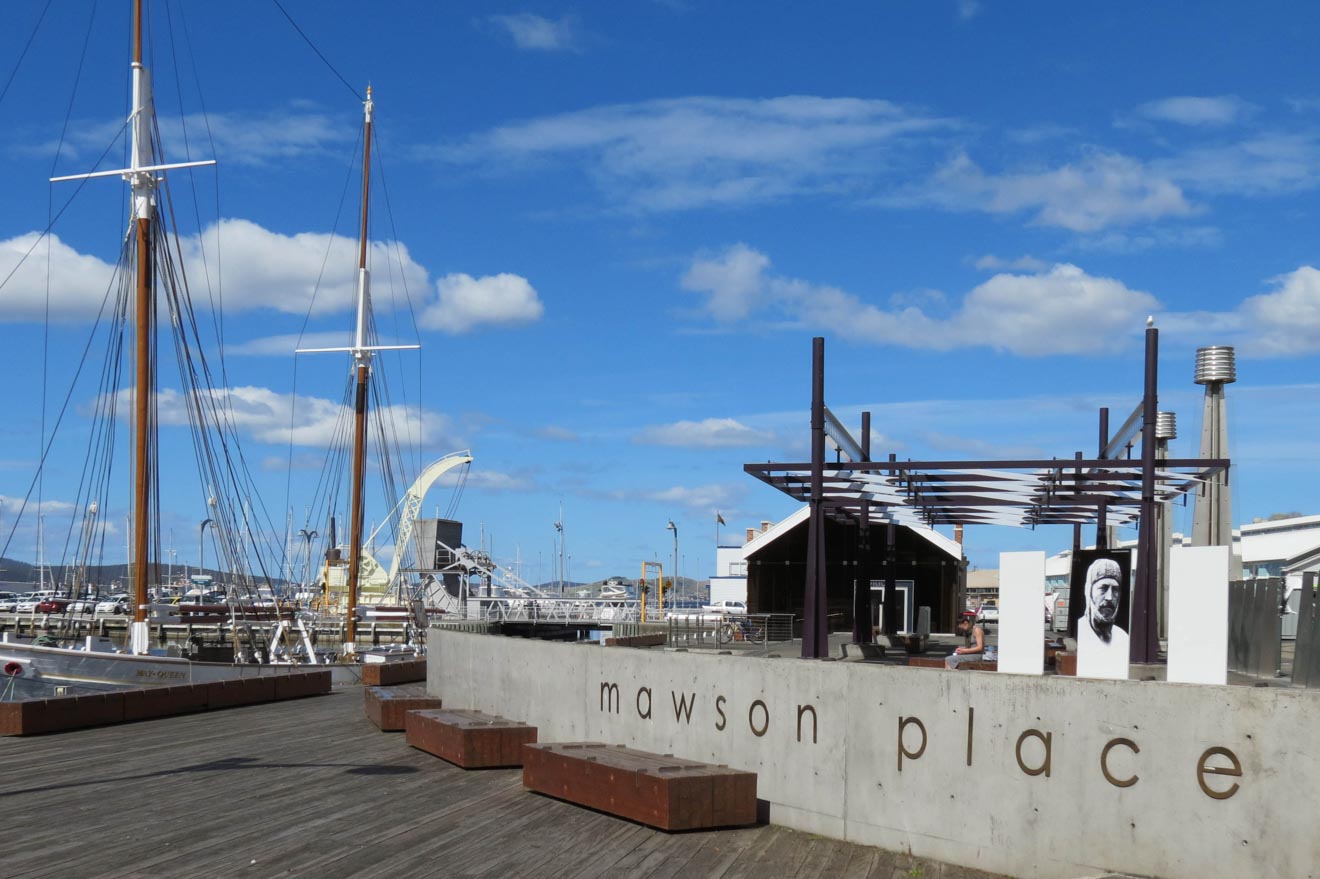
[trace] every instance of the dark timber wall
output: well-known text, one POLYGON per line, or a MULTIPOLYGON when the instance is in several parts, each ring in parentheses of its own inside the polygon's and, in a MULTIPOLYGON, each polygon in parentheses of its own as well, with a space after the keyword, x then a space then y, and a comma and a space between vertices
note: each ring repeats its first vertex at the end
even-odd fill
MULTIPOLYGON (((807 525, 805 521, 748 559, 747 573, 749 613, 790 613, 800 617, 803 611, 807 548, 807 525)), ((960 609, 957 602, 960 562, 908 528, 896 527, 894 580, 913 580, 915 592, 914 607, 930 606, 932 629, 949 632, 960 609)), ((828 604, 831 631, 849 630, 853 624, 852 595, 862 569, 855 527, 827 519, 825 531, 826 541, 828 604)), ((884 526, 871 526, 870 581, 882 583, 888 576, 884 526)))

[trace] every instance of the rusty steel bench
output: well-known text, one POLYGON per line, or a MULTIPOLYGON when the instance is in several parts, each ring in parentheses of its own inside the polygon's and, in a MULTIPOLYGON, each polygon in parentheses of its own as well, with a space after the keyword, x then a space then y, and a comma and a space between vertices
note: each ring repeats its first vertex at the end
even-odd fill
MULTIPOLYGON (((909 657, 908 662, 908 667, 934 668, 945 669, 945 657, 909 657)), ((974 660, 962 661, 958 666, 958 670, 997 671, 997 661, 974 660)))
POLYGON ((370 662, 362 664, 362 682, 364 686, 382 686, 425 681, 426 677, 427 660, 424 658, 416 660, 406 660, 376 663, 370 662))
POLYGON ((329 670, 293 672, 197 684, 154 687, 18 702, 0 703, 0 736, 18 736, 48 733, 186 714, 331 693, 331 674, 329 670))
POLYGON ((756 773, 594 742, 529 744, 524 746, 524 788, 668 831, 751 825, 757 821, 756 773))
POLYGON ((537 727, 477 711, 432 709, 407 711, 405 717, 405 733, 407 744, 464 768, 519 767, 523 765, 522 745, 537 742, 537 727))
POLYGON ((413 686, 398 686, 394 687, 364 687, 364 706, 367 717, 382 731, 405 731, 405 714, 409 711, 442 708, 442 700, 430 695, 423 687, 413 686))

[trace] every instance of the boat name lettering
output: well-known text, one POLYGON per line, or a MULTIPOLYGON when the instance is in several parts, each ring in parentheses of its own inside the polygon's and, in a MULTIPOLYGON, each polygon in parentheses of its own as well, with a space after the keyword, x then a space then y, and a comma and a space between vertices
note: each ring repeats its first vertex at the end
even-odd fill
POLYGON ((136 673, 136 677, 143 678, 179 680, 185 680, 187 676, 183 672, 140 669, 136 673))

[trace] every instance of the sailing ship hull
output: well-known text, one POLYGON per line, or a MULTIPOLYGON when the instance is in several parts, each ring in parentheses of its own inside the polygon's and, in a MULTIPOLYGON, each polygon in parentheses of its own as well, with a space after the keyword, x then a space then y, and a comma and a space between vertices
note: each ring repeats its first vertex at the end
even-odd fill
POLYGON ((361 680, 361 665, 341 663, 321 664, 244 664, 195 661, 181 657, 102 652, 4 642, 0 644, 0 667, 6 676, 18 678, 23 692, 42 690, 45 695, 54 695, 54 687, 68 686, 79 692, 206 683, 252 677, 260 677, 320 669, 331 669, 333 683, 353 683, 361 680))

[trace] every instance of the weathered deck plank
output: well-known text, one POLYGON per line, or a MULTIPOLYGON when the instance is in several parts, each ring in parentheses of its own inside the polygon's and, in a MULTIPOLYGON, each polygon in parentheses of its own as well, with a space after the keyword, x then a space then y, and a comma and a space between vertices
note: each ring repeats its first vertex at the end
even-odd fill
MULTIPOLYGON (((322 697, 44 736, 0 740, 0 813, 6 816, 4 875, 15 879, 249 876, 402 879, 436 876, 741 876, 764 879, 802 875, 888 875, 896 860, 866 848, 767 826, 727 831, 670 834, 524 791, 518 770, 466 772, 376 730, 362 713, 359 688, 322 697)), ((941 875, 934 863, 925 875, 941 875)))

